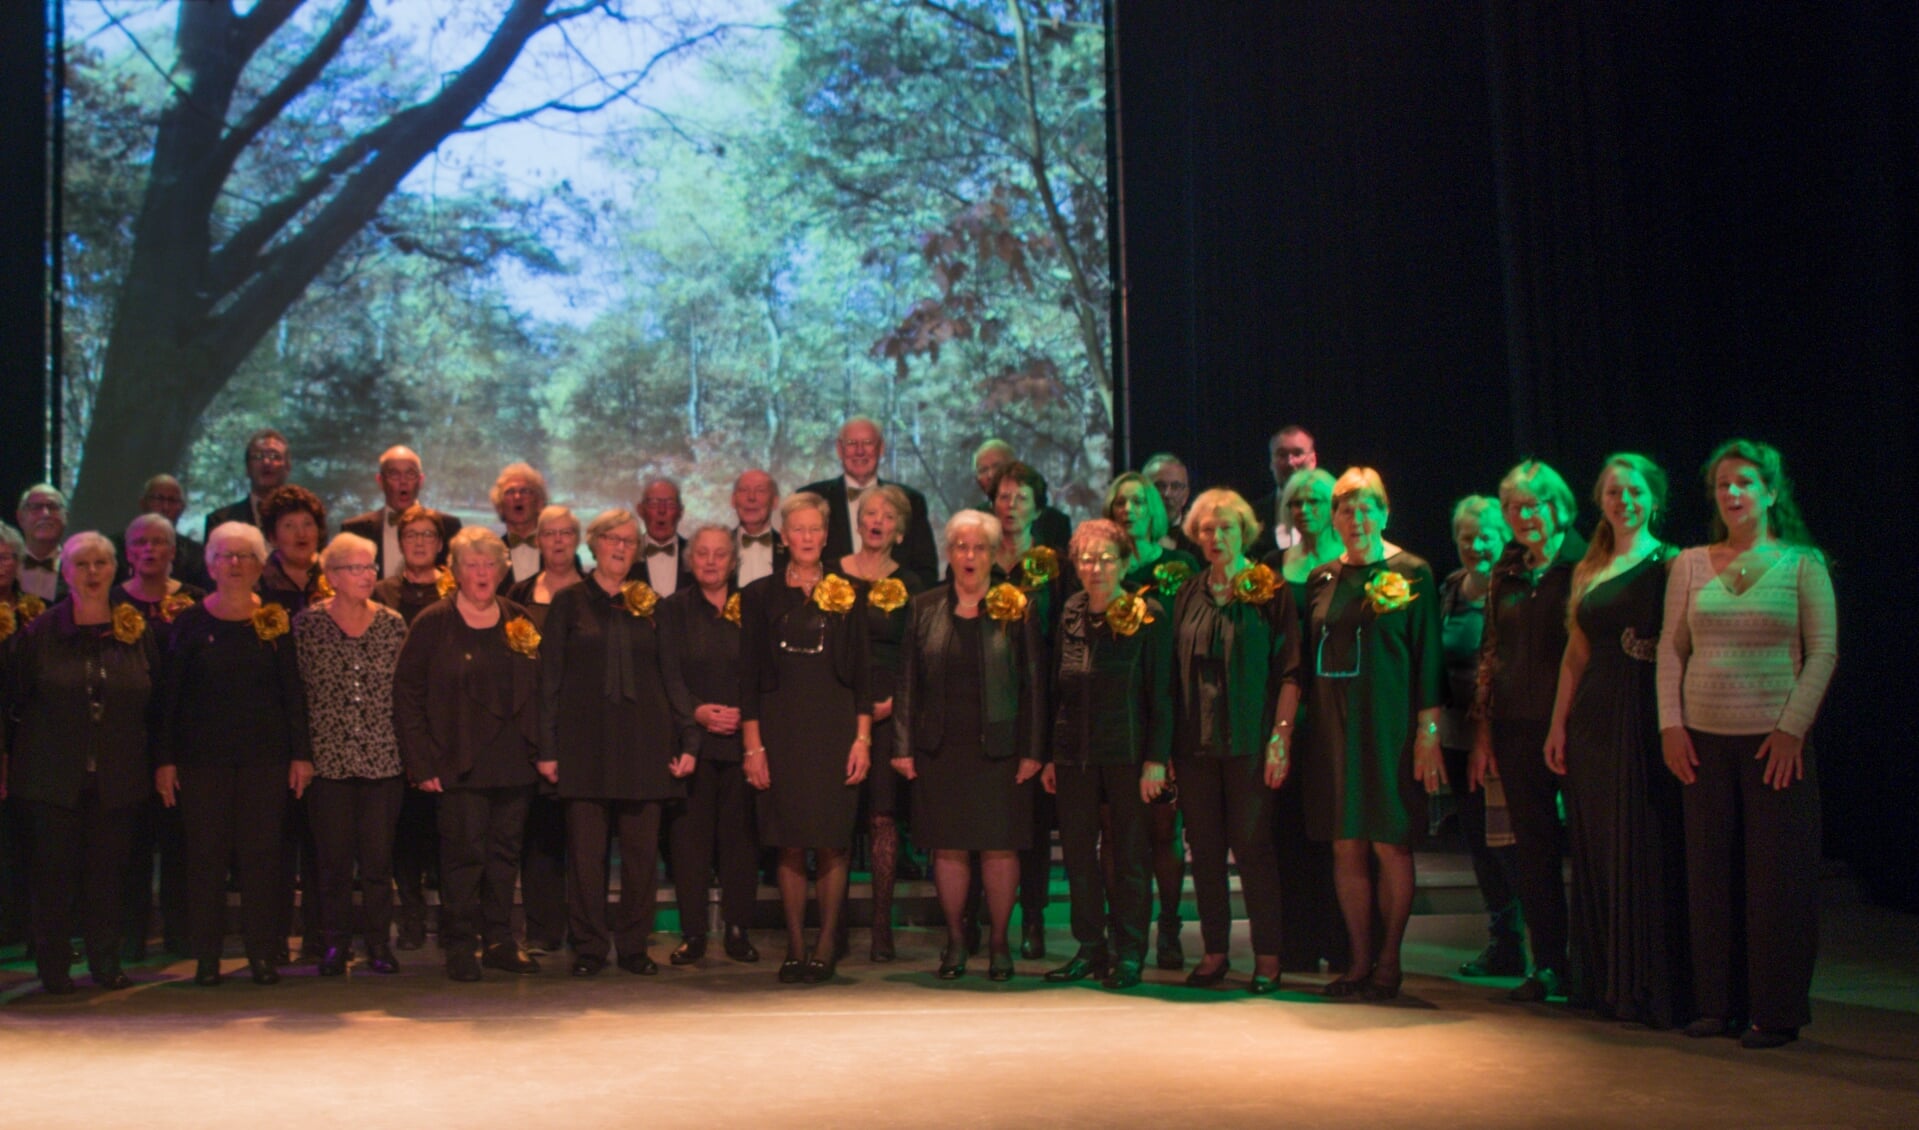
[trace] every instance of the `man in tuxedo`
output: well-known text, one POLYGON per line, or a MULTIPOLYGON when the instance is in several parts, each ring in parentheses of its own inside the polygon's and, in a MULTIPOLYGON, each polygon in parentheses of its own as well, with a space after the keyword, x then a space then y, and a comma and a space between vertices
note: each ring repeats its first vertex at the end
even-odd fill
POLYGON ((745 471, 735 481, 731 500, 737 521, 735 532, 738 583, 743 586, 783 568, 786 560, 786 548, 773 528, 772 518, 779 496, 777 484, 768 472, 757 468, 745 471))
POLYGON ((661 477, 647 483, 635 508, 642 525, 640 557, 629 571, 629 580, 645 580, 662 599, 693 583, 686 559, 686 543, 677 530, 684 513, 680 488, 673 480, 661 477))
POLYGON ((60 569, 61 545, 66 529, 67 499, 58 488, 46 482, 30 486, 18 499, 16 519, 27 548, 19 563, 17 583, 21 591, 32 594, 49 604, 53 603, 61 585, 60 569))
MULTIPOLYGON (((214 587, 205 566, 204 548, 202 544, 179 531, 179 521, 186 503, 182 486, 174 476, 162 473, 151 477, 144 486, 139 505, 139 514, 157 514, 166 518, 175 528, 175 556, 170 575, 175 579, 210 591, 214 587)), ((125 533, 113 535, 120 562, 120 579, 124 580, 132 575, 132 567, 127 550, 125 533)))
POLYGON ((515 462, 502 469, 490 493, 490 499, 504 527, 503 538, 508 548, 513 582, 523 581, 541 570, 541 556, 537 540, 538 517, 547 504, 547 486, 542 474, 525 462, 515 462))
MULTIPOLYGON (((993 513, 1000 474, 1005 467, 1019 460, 1010 443, 998 438, 989 438, 980 445, 974 456, 975 478, 986 499, 985 512, 993 513)), ((1034 544, 1047 546, 1064 555, 1071 536, 1071 522, 1064 512, 1049 503, 1041 508, 1030 527, 1034 544)))
POLYGON ((1317 468, 1317 457, 1313 436, 1299 425, 1288 425, 1273 434, 1269 441, 1269 461, 1275 484, 1274 491, 1253 504, 1253 510, 1265 528, 1246 553, 1255 562, 1270 553, 1288 548, 1298 540, 1298 534, 1291 527, 1280 503, 1285 484, 1296 472, 1317 468))
MULTIPOLYGON (((823 559, 830 568, 859 545, 854 523, 857 515, 852 506, 862 491, 885 482, 877 473, 884 451, 884 440, 878 425, 868 417, 856 416, 843 423, 835 445, 843 471, 842 476, 803 486, 802 491, 818 494, 827 500, 831 513, 823 559)), ((940 576, 938 552, 930 527, 924 494, 907 485, 896 483, 905 492, 911 504, 912 513, 895 559, 924 578, 940 576)))
POLYGON ((250 487, 248 496, 230 505, 211 512, 205 522, 202 542, 217 526, 235 521, 259 527, 259 508, 273 491, 287 482, 290 476, 290 449, 285 436, 275 429, 267 428, 254 432, 246 444, 246 473, 250 487))
MULTIPOLYGON (((397 444, 381 454, 376 480, 384 495, 385 507, 354 516, 342 523, 342 531, 366 538, 376 546, 376 565, 381 579, 401 573, 405 566, 400 543, 400 519, 407 509, 417 503, 425 480, 420 458, 411 448, 397 444)), ((458 519, 443 513, 440 521, 442 546, 448 545, 462 525, 458 519)))

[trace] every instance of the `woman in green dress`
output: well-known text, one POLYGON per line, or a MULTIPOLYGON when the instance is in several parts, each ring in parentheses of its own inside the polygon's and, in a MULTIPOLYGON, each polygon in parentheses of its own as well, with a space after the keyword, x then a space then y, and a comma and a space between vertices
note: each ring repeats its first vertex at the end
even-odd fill
POLYGON ((1446 783, 1438 731, 1444 676, 1439 603, 1432 570, 1425 561, 1383 541, 1390 508, 1385 486, 1374 469, 1350 468, 1334 485, 1334 521, 1345 547, 1338 560, 1312 574, 1303 663, 1312 669, 1302 771, 1309 836, 1333 843, 1335 883, 1350 942, 1350 963, 1345 974, 1325 986, 1327 997, 1378 1000, 1397 996, 1402 977, 1400 951, 1415 888, 1412 844, 1424 824, 1424 799, 1446 783), (1375 901, 1383 932, 1375 949, 1373 935, 1375 901))

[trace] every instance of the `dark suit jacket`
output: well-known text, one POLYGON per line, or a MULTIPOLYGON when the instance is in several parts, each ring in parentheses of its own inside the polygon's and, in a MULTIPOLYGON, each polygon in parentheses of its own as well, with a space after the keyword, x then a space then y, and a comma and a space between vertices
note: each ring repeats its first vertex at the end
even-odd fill
POLYGON ((1244 548, 1245 556, 1251 561, 1262 561, 1266 556, 1278 549, 1277 535, 1278 525, 1276 520, 1279 492, 1277 488, 1251 504, 1254 513, 1262 528, 1261 532, 1251 545, 1244 548))
MULTIPOLYGON (((465 687, 460 639, 461 615, 452 599, 430 605, 413 620, 397 664, 393 696, 395 729, 408 775, 415 783, 436 778, 448 787, 473 768, 476 747, 506 726, 516 727, 530 762, 537 758, 540 736, 540 660, 514 654, 511 700, 481 702, 465 687)), ((504 625, 526 614, 521 606, 501 599, 501 624, 494 631, 498 647, 507 648, 504 625)))
MULTIPOLYGON (((367 538, 375 547, 375 568, 384 575, 384 531, 382 527, 386 511, 383 507, 350 518, 342 523, 341 531, 367 538)), ((450 514, 442 513, 441 529, 442 549, 437 563, 444 565, 447 560, 446 546, 462 527, 462 523, 450 514)))
POLYGON ((101 687, 103 714, 93 722, 84 671, 90 646, 86 634, 103 634, 102 628, 75 626, 72 602, 61 602, 23 629, 11 643, 4 706, 16 722, 9 788, 12 796, 64 808, 77 809, 86 780, 86 760, 94 759, 101 807, 115 810, 143 803, 152 790, 151 750, 158 733, 160 653, 151 629, 130 645, 108 636, 97 645, 105 676, 101 687))
MULTIPOLYGON (((903 565, 924 577, 939 576, 939 554, 930 526, 926 501, 922 493, 909 486, 895 482, 908 496, 912 511, 903 540, 894 557, 903 565)), ((831 511, 824 560, 831 564, 854 551, 849 520, 844 476, 805 485, 800 491, 818 494, 827 500, 831 511)), ((882 478, 880 484, 890 482, 882 478)))
POLYGON ((247 496, 234 503, 211 512, 207 517, 203 529, 203 544, 214 528, 229 522, 239 522, 249 525, 256 525, 251 498, 247 496))
MULTIPOLYGON (((675 594, 695 585, 687 558, 687 538, 676 536, 677 546, 675 557, 678 565, 675 594)), ((640 546, 635 549, 637 556, 627 575, 627 581, 646 582, 651 588, 651 581, 645 558, 646 535, 642 532, 640 546)), ((673 594, 661 593, 662 598, 673 594)))
POLYGON ((1054 549, 1061 556, 1063 565, 1072 530, 1071 521, 1065 513, 1056 507, 1049 505, 1042 508, 1035 517, 1030 531, 1035 544, 1044 545, 1054 549))
MULTIPOLYGON (((1017 623, 985 619, 981 625, 982 703, 985 755, 992 758, 1042 758, 1043 651, 1032 603, 1017 623)), ((905 634, 901 644, 902 668, 894 693, 893 719, 897 745, 889 757, 913 757, 937 753, 942 743, 948 666, 954 651, 952 624, 953 591, 950 585, 923 592, 908 604, 905 634)))

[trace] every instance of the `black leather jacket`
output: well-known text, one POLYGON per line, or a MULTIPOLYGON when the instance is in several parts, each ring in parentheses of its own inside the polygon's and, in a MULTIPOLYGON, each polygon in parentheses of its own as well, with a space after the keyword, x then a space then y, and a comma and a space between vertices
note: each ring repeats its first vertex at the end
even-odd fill
MULTIPOLYGON (((982 625, 981 646, 983 701, 981 705, 985 751, 988 758, 1040 759, 1045 696, 1041 681, 1041 645, 1031 604, 1020 621, 987 621, 982 625)), ((896 689, 892 716, 898 746, 888 756, 909 757, 934 754, 940 749, 945 711, 946 671, 957 649, 951 626, 954 601, 950 585, 930 590, 912 599, 901 647, 902 669, 896 689)))

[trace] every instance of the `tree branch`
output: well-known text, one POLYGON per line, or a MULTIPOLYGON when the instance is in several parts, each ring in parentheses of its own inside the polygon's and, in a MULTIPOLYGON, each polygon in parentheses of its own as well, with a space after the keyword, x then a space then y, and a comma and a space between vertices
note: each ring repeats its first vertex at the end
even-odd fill
MULTIPOLYGON (((370 0, 349 0, 312 50, 248 111, 238 124, 231 129, 210 154, 203 174, 216 183, 223 182, 246 147, 299 95, 315 82, 365 16, 370 0)), ((252 21, 267 6, 263 3, 247 20, 252 21)))
POLYGON ((260 0, 247 16, 237 20, 232 27, 232 47, 237 58, 248 58, 278 30, 306 0, 260 0))
MULTIPOLYGON (((566 98, 594 84, 583 83, 547 101, 531 107, 462 126, 459 132, 478 132, 501 125, 527 120, 551 109, 578 114, 594 112, 627 97, 649 78, 654 68, 671 56, 737 29, 765 29, 760 25, 721 23, 692 36, 680 39, 657 52, 625 81, 603 97, 593 102, 575 104, 567 102, 566 98)), ((597 82, 610 85, 614 81, 600 72, 576 49, 582 61, 591 69, 597 82)), ((591 10, 591 6, 583 6, 580 11, 591 10)))
POLYGON ((956 23, 976 33, 1002 43, 1012 42, 1010 38, 996 29, 981 23, 935 0, 919 0, 919 6, 939 14, 956 23))

